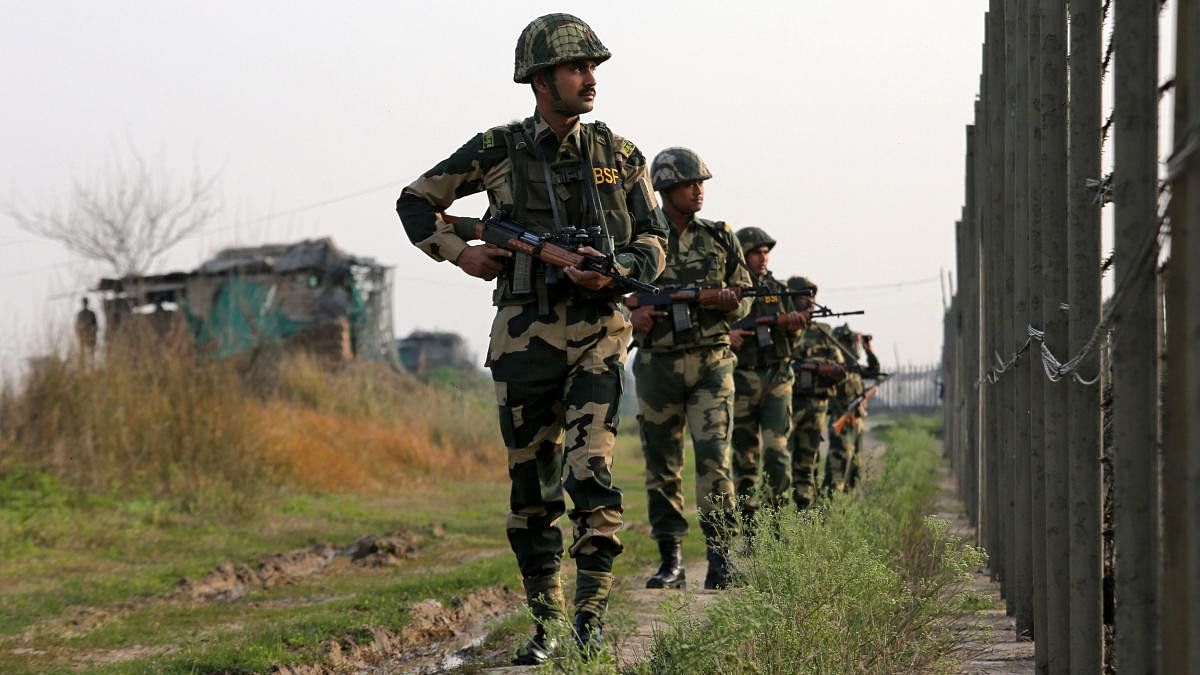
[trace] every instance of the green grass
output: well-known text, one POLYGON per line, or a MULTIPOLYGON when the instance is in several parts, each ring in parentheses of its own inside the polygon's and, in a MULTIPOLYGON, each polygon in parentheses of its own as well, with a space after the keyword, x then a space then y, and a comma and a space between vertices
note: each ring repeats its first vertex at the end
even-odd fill
POLYGON ((863 485, 859 492, 804 514, 763 512, 754 549, 736 556, 741 587, 723 595, 701 616, 677 611, 668 617, 668 626, 655 642, 651 659, 640 671, 660 673, 875 673, 936 671, 944 668, 956 638, 952 629, 962 612, 978 603, 976 596, 965 589, 973 570, 983 563, 983 553, 948 534, 943 522, 925 516, 936 494, 940 463, 931 421, 901 420, 881 432, 889 446, 878 478, 863 485))

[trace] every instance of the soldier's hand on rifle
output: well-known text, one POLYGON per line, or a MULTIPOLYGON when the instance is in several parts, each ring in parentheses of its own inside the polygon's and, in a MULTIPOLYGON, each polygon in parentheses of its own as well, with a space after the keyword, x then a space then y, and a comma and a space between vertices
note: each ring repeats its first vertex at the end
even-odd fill
POLYGON ((645 305, 638 307, 631 312, 630 321, 632 326, 633 332, 641 334, 650 332, 653 327, 655 319, 660 316, 667 316, 668 312, 657 310, 652 305, 645 305))
POLYGON ((800 311, 793 311, 781 315, 778 322, 787 330, 795 332, 805 329, 808 324, 808 316, 804 313, 800 311))
MULTIPOLYGON (((568 277, 576 284, 590 290, 600 290, 611 284, 613 280, 609 277, 597 272, 591 271, 580 270, 574 267, 566 267, 565 271, 568 277)), ((594 248, 587 246, 579 247, 576 252, 582 255, 602 257, 604 254, 594 248)))
POLYGON ((737 291, 731 288, 722 288, 715 296, 706 302, 702 303, 706 307, 712 308, 725 313, 731 312, 738 308, 740 301, 737 291))
POLYGON ((508 251, 489 244, 470 245, 461 251, 455 262, 463 271, 472 276, 490 281, 496 278, 504 269, 504 259, 512 257, 512 253, 508 251))
POLYGON ((746 337, 754 334, 754 331, 743 329, 734 329, 729 332, 732 350, 739 350, 743 344, 746 337))

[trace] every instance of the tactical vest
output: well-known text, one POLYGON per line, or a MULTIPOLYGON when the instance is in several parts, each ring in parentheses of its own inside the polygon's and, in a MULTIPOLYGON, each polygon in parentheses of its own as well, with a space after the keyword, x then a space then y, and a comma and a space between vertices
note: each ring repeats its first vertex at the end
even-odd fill
MULTIPOLYGON (((737 352, 737 368, 764 369, 789 360, 795 343, 791 332, 780 326, 757 325, 750 329, 754 334, 744 338, 742 345, 737 352)), ((747 318, 754 319, 775 315, 789 311, 790 307, 784 300, 785 286, 769 276, 764 276, 762 279, 755 281, 756 285, 775 287, 780 291, 779 295, 756 297, 747 318)))
MULTIPOLYGON (((656 283, 666 292, 676 288, 695 287, 726 287, 726 272, 729 258, 736 255, 734 248, 736 244, 723 222, 694 218, 696 225, 707 236, 703 239, 693 239, 693 246, 686 248, 680 248, 679 234, 673 225, 669 225, 666 252, 666 267, 656 283)), ((673 351, 678 349, 728 343, 730 324, 724 312, 694 303, 682 303, 664 308, 671 315, 657 319, 648 333, 635 335, 635 341, 640 349, 651 351, 673 351), (674 329, 677 323, 687 323, 690 327, 682 331, 674 329), (686 321, 676 322, 674 313, 682 313, 686 321)))
MULTIPOLYGON (((556 161, 557 147, 549 152, 533 142, 533 119, 492 130, 503 134, 511 166, 508 178, 512 203, 499 203, 490 190, 491 209, 507 212, 514 221, 537 233, 552 233, 562 228, 599 226, 611 243, 609 253, 629 243, 633 233, 632 219, 627 209, 625 187, 622 179, 624 158, 618 158, 612 133, 603 122, 581 124, 579 129, 580 157, 556 161)), ((544 304, 566 293, 584 297, 611 299, 618 291, 609 289, 599 292, 588 291, 566 281, 556 282, 560 273, 521 253, 516 253, 509 261, 504 272, 497 280, 494 305, 507 305, 537 302, 544 304)))
POLYGON ((798 396, 829 399, 836 396, 838 392, 838 384, 824 379, 811 370, 798 367, 805 362, 811 362, 844 365, 845 357, 837 346, 828 325, 814 321, 802 335, 795 353, 796 381, 793 387, 794 395, 798 396))

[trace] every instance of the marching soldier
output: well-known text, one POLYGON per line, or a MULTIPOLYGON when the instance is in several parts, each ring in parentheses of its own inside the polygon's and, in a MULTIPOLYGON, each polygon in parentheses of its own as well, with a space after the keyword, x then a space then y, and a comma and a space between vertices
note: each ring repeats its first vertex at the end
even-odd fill
MULTIPOLYGON (((838 385, 846 376, 846 360, 833 335, 832 328, 826 323, 811 321, 802 335, 794 352, 793 366, 797 375, 793 390, 793 427, 789 442, 792 465, 793 498, 798 509, 806 509, 815 499, 820 446, 827 421, 830 399, 837 393, 838 385)), ((804 277, 790 277, 786 285, 792 293, 809 295, 815 303, 818 286, 804 277)))
POLYGON ((864 401, 860 416, 844 426, 840 435, 833 428, 833 422, 848 410, 851 403, 865 392, 864 378, 877 377, 880 365, 872 352, 868 350, 868 365, 865 371, 859 364, 862 352, 862 335, 851 330, 847 323, 833 329, 833 334, 848 359, 848 371, 846 377, 839 386, 837 395, 832 398, 830 408, 830 445, 827 457, 823 485, 828 493, 843 492, 852 487, 856 479, 853 473, 856 452, 861 446, 861 436, 865 429, 865 424, 861 417, 866 415, 866 406, 864 401))
POLYGON ((791 428, 793 376, 791 365, 792 351, 806 319, 795 307, 785 284, 775 279, 768 269, 769 255, 777 242, 759 227, 746 227, 736 233, 754 285, 778 290, 778 295, 756 297, 749 315, 730 332, 731 344, 738 357, 734 377, 736 394, 732 450, 733 481, 743 522, 748 527, 758 506, 758 481, 761 470, 765 478, 765 490, 776 505, 787 496, 791 482, 788 437, 791 428))
MULTIPOLYGON (((564 618, 559 572, 564 540, 556 522, 566 511, 563 488, 572 498, 573 541, 568 551, 577 561, 574 627, 577 642, 588 652, 602 646, 602 618, 613 581, 613 558, 621 552, 622 496, 611 476, 612 453, 630 327, 617 301, 621 292, 601 273, 570 268, 559 283, 534 257, 486 245, 470 245, 477 219, 444 216, 454 199, 487 190, 490 215, 502 212, 535 233, 551 233, 571 227, 599 229, 613 245, 617 270, 641 281, 653 281, 663 269, 665 228, 648 180, 644 157, 635 145, 600 122, 582 123, 579 116, 594 109, 597 67, 611 56, 587 23, 569 14, 548 14, 532 21, 517 39, 514 81, 531 86, 536 109, 530 118, 481 132, 402 191, 396 207, 410 240, 436 261, 448 260, 473 277, 498 281, 493 301, 497 308, 487 360, 495 383, 512 487, 506 530, 521 572, 529 606, 538 621, 537 633, 515 654, 515 664, 542 664, 555 647, 544 629, 545 621, 564 618)), ((578 252, 598 256, 601 251, 584 246, 578 252)))
POLYGON ((751 299, 741 300, 731 287, 751 285, 741 250, 729 225, 696 217, 703 204, 704 182, 712 177, 706 165, 694 151, 678 147, 665 149, 656 156, 650 169, 654 186, 661 194, 664 212, 669 221, 666 268, 658 282, 665 288, 698 287, 723 287, 711 305, 681 304, 670 306, 670 313, 648 306, 636 307, 631 316, 638 351, 633 366, 640 411, 639 418, 644 457, 652 536, 658 544, 662 564, 647 583, 647 588, 678 588, 686 582, 680 543, 688 531, 682 488, 684 426, 689 429, 694 447, 697 478, 696 495, 707 546, 706 588, 722 588, 728 583, 728 562, 722 537, 737 530, 730 467, 730 434, 733 414, 735 358, 729 347, 730 324, 748 313, 751 299))

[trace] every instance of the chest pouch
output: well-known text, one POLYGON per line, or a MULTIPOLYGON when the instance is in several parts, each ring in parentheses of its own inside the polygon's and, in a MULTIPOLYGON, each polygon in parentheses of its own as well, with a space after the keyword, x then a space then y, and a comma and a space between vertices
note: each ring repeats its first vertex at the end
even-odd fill
POLYGON ((690 314, 690 309, 688 303, 677 303, 672 303, 670 311, 674 332, 677 334, 683 333, 692 329, 693 325, 690 314))

